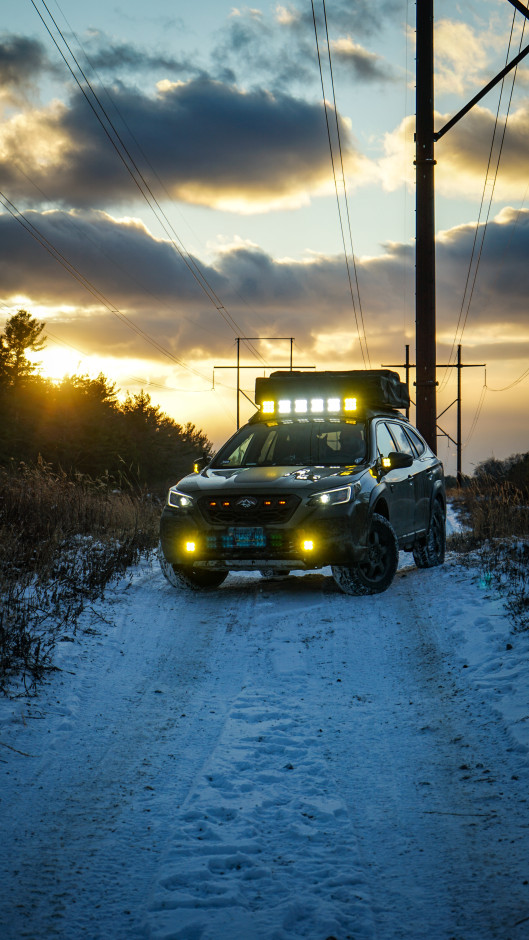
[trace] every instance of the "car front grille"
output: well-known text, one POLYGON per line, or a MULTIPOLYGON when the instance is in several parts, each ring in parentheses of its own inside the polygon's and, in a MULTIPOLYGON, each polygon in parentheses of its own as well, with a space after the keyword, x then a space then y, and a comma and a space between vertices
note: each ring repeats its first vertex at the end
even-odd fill
POLYGON ((301 501, 297 495, 275 496, 264 496, 252 494, 238 494, 233 496, 225 495, 221 498, 201 497, 198 501, 199 509, 208 523, 216 525, 236 525, 261 526, 288 522, 301 501))

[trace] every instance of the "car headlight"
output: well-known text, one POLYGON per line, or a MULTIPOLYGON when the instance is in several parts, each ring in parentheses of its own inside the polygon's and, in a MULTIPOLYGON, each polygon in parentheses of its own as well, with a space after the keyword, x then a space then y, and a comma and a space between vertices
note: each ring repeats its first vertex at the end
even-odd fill
POLYGON ((309 501, 309 505, 330 506, 350 501, 352 495, 353 489, 350 485, 338 488, 320 493, 312 497, 309 501))
POLYGON ((186 494, 180 491, 175 487, 171 487, 168 494, 167 503, 170 506, 174 508, 185 509, 190 509, 193 505, 193 499, 186 494))

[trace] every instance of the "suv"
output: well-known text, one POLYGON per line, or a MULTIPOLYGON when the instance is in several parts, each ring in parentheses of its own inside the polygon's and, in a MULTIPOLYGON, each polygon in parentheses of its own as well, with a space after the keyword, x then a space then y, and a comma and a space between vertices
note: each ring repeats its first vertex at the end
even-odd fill
POLYGON ((408 390, 396 373, 385 370, 341 372, 278 372, 256 381, 257 413, 225 443, 213 458, 201 458, 195 465, 195 471, 170 489, 161 520, 160 562, 171 583, 197 590, 218 587, 232 570, 259 570, 263 576, 287 575, 292 569, 315 569, 330 565, 334 579, 342 591, 349 594, 373 594, 387 590, 397 570, 399 550, 412 551, 418 568, 442 564, 445 550, 445 490, 442 464, 400 410, 409 404, 408 390))

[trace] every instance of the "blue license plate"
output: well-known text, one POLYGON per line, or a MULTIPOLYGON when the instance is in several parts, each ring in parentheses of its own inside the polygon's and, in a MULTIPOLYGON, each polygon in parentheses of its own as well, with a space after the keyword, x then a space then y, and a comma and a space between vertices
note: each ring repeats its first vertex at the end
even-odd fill
POLYGON ((250 547, 261 548, 266 547, 266 537, 263 527, 230 527, 227 532, 229 542, 236 548, 252 548, 250 547))

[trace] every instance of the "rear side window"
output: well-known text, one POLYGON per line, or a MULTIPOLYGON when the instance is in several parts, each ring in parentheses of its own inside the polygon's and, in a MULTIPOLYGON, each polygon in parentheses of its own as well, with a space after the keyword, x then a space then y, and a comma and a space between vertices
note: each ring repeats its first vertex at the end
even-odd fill
POLYGON ((414 430, 410 428, 406 428, 406 434, 411 440, 415 447, 417 451, 418 456, 420 456, 424 453, 425 449, 425 443, 414 430))

